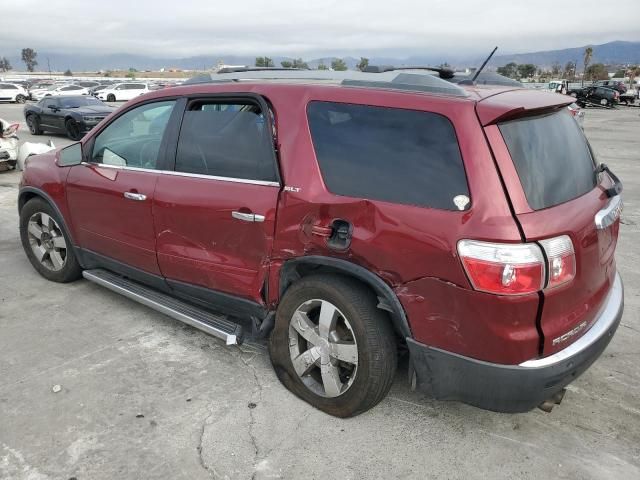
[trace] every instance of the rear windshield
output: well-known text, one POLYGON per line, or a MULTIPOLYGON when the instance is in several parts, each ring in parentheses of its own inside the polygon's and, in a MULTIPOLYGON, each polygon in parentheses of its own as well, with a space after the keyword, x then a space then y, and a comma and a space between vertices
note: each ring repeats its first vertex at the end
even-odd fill
POLYGON ((566 108, 551 114, 507 122, 499 125, 499 127, 517 171, 530 207, 535 210, 539 210, 561 204, 585 194, 596 186, 595 165, 586 140, 580 128, 566 108))

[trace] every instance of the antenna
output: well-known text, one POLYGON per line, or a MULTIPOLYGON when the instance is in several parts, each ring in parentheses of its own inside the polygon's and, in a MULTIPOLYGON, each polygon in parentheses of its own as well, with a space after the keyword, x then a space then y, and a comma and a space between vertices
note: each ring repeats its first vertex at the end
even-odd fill
POLYGON ((475 81, 481 72, 492 57, 497 50, 498 48, 497 45, 475 73, 472 79, 471 78, 471 82, 475 82, 475 81))

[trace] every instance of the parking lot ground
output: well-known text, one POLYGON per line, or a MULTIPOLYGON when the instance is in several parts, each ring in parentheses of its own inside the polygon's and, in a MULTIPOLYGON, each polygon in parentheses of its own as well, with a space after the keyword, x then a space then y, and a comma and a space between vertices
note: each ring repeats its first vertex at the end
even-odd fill
MULTIPOLYGON (((220 341, 84 280, 66 285, 47 282, 34 271, 23 253, 18 236, 16 204, 18 173, 0 173, 0 478, 15 480, 69 479, 127 479, 292 478, 389 479, 393 478, 500 479, 640 479, 640 113, 637 109, 587 110, 584 129, 599 157, 623 180, 625 207, 617 255, 618 266, 626 286, 626 308, 620 328, 602 357, 569 388, 563 402, 549 414, 537 409, 525 414, 496 414, 458 403, 435 401, 408 390, 406 364, 401 365, 389 396, 373 409, 348 421, 331 417, 298 400, 278 383, 263 345, 226 346, 220 341)), ((0 117, 11 118, 19 109, 0 105, 0 117)))

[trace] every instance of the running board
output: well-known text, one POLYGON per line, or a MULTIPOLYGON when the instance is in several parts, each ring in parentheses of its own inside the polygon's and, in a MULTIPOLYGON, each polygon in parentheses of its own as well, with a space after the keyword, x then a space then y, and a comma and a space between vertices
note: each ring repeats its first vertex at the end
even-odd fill
POLYGON ((208 333, 225 341, 227 345, 242 344, 242 327, 221 314, 215 314, 192 305, 123 277, 102 269, 83 270, 84 278, 131 299, 175 319, 208 333))

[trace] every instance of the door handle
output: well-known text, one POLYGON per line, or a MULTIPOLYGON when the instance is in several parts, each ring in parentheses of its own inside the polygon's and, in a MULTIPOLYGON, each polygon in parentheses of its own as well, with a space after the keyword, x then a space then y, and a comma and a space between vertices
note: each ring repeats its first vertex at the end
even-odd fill
POLYGON ((131 200, 142 201, 146 200, 146 195, 132 192, 124 192, 124 197, 131 200))
POLYGON ((232 211, 232 217, 235 219, 247 222, 264 222, 265 218, 263 215, 255 214, 251 213, 247 213, 236 211, 232 211))

